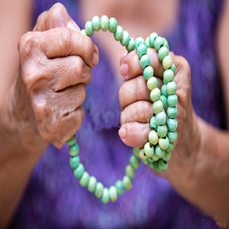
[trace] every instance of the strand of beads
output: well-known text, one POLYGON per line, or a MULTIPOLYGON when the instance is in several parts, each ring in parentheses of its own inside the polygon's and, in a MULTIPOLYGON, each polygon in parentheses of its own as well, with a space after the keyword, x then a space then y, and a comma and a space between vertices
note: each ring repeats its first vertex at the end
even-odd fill
POLYGON ((110 201, 115 202, 118 196, 123 194, 125 190, 131 189, 132 185, 132 180, 135 175, 135 170, 139 168, 141 158, 143 163, 148 165, 152 169, 158 172, 166 170, 168 166, 167 162, 171 156, 171 152, 175 146, 173 144, 177 137, 176 129, 177 125, 175 117, 177 112, 176 108, 177 98, 175 94, 176 90, 176 85, 173 81, 175 69, 172 59, 168 54, 169 54, 168 42, 163 38, 159 37, 156 33, 152 33, 144 42, 144 38, 138 37, 135 42, 134 39, 130 37, 128 32, 123 30, 121 26, 117 25, 117 20, 113 17, 109 19, 105 14, 101 19, 97 16, 93 17, 92 21, 86 22, 85 29, 81 30, 81 34, 88 36, 92 36, 94 32, 101 30, 106 31, 108 30, 114 34, 115 40, 120 41, 121 45, 125 46, 128 52, 132 51, 136 49, 139 57, 144 76, 147 81, 147 87, 151 92, 150 96, 153 103, 153 109, 156 115, 151 118, 150 123, 151 130, 149 134, 149 140, 142 149, 134 148, 133 150, 133 154, 130 158, 129 163, 125 169, 125 174, 122 180, 118 180, 115 184, 109 188, 104 187, 102 183, 97 181, 95 177, 90 175, 85 171, 84 166, 80 163, 80 159, 78 155, 79 151, 79 147, 76 141, 76 136, 74 135, 67 143, 69 146, 69 152, 71 156, 70 161, 70 165, 74 172, 75 177, 79 179, 80 185, 83 187, 87 187, 88 191, 94 193, 97 198, 101 198, 101 200, 105 205, 110 201), (154 76, 154 71, 150 64, 150 58, 146 55, 148 47, 155 48, 158 52, 158 56, 165 70, 163 80, 164 78, 164 84, 160 91, 157 87, 157 80, 154 76), (168 103, 169 106, 167 110, 168 120, 165 111, 168 103))

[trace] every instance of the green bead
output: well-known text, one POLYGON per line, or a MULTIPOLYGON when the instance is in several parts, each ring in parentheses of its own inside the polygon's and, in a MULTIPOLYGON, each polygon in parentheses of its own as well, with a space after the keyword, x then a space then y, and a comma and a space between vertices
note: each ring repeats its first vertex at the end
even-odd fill
POLYGON ((174 73, 175 75, 176 68, 174 64, 174 62, 171 68, 171 69, 174 73))
POLYGON ((107 204, 109 201, 109 192, 108 188, 104 188, 103 191, 102 195, 101 200, 103 204, 107 204))
POLYGON ((168 56, 165 57, 162 62, 163 68, 166 70, 172 67, 173 63, 172 57, 168 55, 168 56))
POLYGON ((126 176, 127 176, 131 179, 133 179, 135 175, 135 171, 133 167, 131 165, 127 165, 125 169, 125 172, 126 176))
POLYGON ((144 54, 145 56, 147 52, 147 48, 145 44, 140 44, 137 49, 137 54, 140 59, 144 54))
POLYGON ((139 158, 138 158, 134 155, 133 154, 130 158, 130 162, 129 160, 131 166, 135 169, 138 169, 140 164, 140 162, 139 158))
POLYGON ((169 118, 167 122, 167 126, 170 132, 171 131, 175 131, 177 128, 177 126, 178 124, 176 119, 171 119, 169 118))
POLYGON ((115 185, 117 192, 117 194, 121 196, 122 195, 123 195, 125 187, 124 186, 123 182, 121 180, 117 180, 119 181, 116 181, 115 185))
POLYGON ((156 145, 158 142, 158 133, 157 135, 156 131, 153 130, 149 132, 148 138, 150 143, 154 145, 156 145))
POLYGON ((173 81, 171 82, 170 82, 165 86, 167 87, 167 91, 168 95, 172 95, 176 93, 177 87, 176 83, 173 81))
POLYGON ((139 157, 144 160, 145 159, 148 157, 146 156, 143 149, 140 149, 139 153, 139 157))
POLYGON ((111 186, 109 189, 109 195, 111 202, 115 202, 117 199, 117 191, 115 187, 116 186, 111 186))
POLYGON ((92 24, 94 32, 95 31, 99 31, 101 27, 101 22, 99 17, 98 16, 94 16, 92 20, 92 24))
POLYGON ((142 163, 146 165, 148 165, 148 160, 146 159, 142 159, 142 163))
POLYGON ((168 152, 166 149, 164 157, 162 158, 164 161, 168 161, 171 157, 171 152, 168 152))
POLYGON ((107 31, 109 27, 109 20, 107 16, 105 15, 104 14, 101 18, 101 28, 103 31, 107 31))
POLYGON ((166 150, 167 149, 169 145, 169 141, 168 137, 163 137, 165 138, 159 138, 159 145, 162 150, 166 150))
POLYGON ((148 164, 151 163, 153 163, 153 161, 152 157, 147 157, 148 164))
POLYGON ((163 109, 166 109, 167 107, 167 98, 163 95, 161 95, 160 98, 161 102, 162 100, 163 105, 163 109))
POLYGON ((155 113, 156 114, 157 114, 163 110, 163 103, 159 100, 153 103, 153 110, 155 113))
POLYGON ((157 133, 160 138, 161 136, 161 138, 166 136, 168 131, 168 130, 166 125, 160 125, 162 126, 158 126, 157 129, 157 133))
POLYGON ((89 179, 89 182, 87 188, 88 186, 88 191, 91 192, 95 192, 96 187, 97 183, 97 181, 95 177, 93 176, 92 175, 89 179))
POLYGON ((177 114, 177 108, 175 107, 168 107, 167 112, 168 117, 171 118, 175 118, 177 114))
POLYGON ((67 142, 67 143, 69 146, 73 146, 76 142, 76 137, 74 134, 67 142))
POLYGON ((141 37, 137 37, 135 41, 135 47, 137 51, 138 46, 140 46, 140 44, 145 44, 145 42, 143 38, 141 37))
POLYGON ((156 78, 154 77, 150 77, 152 78, 148 79, 147 83, 147 87, 150 91, 154 89, 155 88, 157 88, 158 83, 156 78))
POLYGON ((162 38, 164 39, 164 45, 169 51, 169 47, 168 42, 166 38, 162 38))
POLYGON ((162 62, 164 58, 164 57, 168 55, 169 53, 168 49, 164 46, 162 46, 158 52, 158 57, 162 62))
POLYGON ((76 169, 79 165, 80 164, 80 160, 79 156, 75 156, 70 158, 70 163, 69 161, 70 165, 70 166, 72 169, 76 169))
POLYGON ((149 48, 150 47, 149 38, 148 36, 145 41, 146 47, 149 48))
POLYGON ((81 178, 80 179, 80 184, 82 187, 86 187, 88 185, 89 181, 89 175, 85 170, 81 178))
POLYGON ((163 79, 166 83, 170 83, 169 82, 173 81, 174 77, 174 73, 171 69, 167 69, 169 70, 164 71, 163 75, 163 79))
POLYGON ((166 171, 168 167, 168 165, 167 161, 163 161, 161 158, 158 162, 158 166, 161 171, 166 171))
POLYGON ((127 31, 123 31, 123 36, 121 40, 120 41, 121 45, 123 46, 127 46, 129 42, 129 37, 130 39, 129 33, 127 31))
POLYGON ((92 36, 94 32, 93 28, 92 23, 91 21, 87 21, 85 25, 85 31, 88 36, 92 36))
POLYGON ((158 127, 156 122, 156 118, 154 115, 150 120, 150 128, 153 130, 157 130, 158 127))
POLYGON ((168 97, 167 89, 167 85, 163 85, 161 88, 161 94, 165 96, 166 97, 168 97))
POLYGON ((175 131, 171 132, 170 130, 168 133, 168 138, 170 143, 174 143, 176 141, 177 137, 177 132, 175 131))
POLYGON ((123 35, 123 28, 121 26, 117 26, 117 29, 115 33, 114 32, 114 37, 116 41, 120 41, 122 39, 123 35))
POLYGON ((149 145, 151 144, 148 142, 146 143, 145 143, 144 147, 144 151, 147 157, 152 157, 154 153, 154 147, 149 145))
POLYGON ((165 154, 165 150, 161 149, 159 145, 157 145, 155 149, 155 155, 160 158, 162 158, 165 154))
POLYGON ((161 172, 161 171, 158 166, 158 161, 154 161, 153 163, 153 167, 154 171, 158 173, 161 172))
POLYGON ((148 55, 143 55, 140 60, 140 64, 143 69, 148 66, 150 65, 150 59, 148 55))
POLYGON ((87 36, 85 29, 82 29, 80 32, 81 34, 87 36))
POLYGON ((153 169, 153 162, 149 162, 151 163, 148 163, 148 166, 151 168, 149 169, 153 169))
POLYGON ((163 110, 162 112, 159 112, 156 116, 156 122, 158 126, 165 124, 167 119, 166 114, 163 110))
POLYGON ((162 37, 158 36, 155 40, 154 43, 154 47, 157 52, 158 52, 160 48, 164 45, 164 39, 162 37))
POLYGON ((76 178, 80 179, 83 175, 84 171, 84 166, 80 163, 78 167, 74 170, 74 174, 76 178))
POLYGON ((109 30, 111 33, 115 33, 117 29, 117 20, 113 17, 109 19, 109 30))
POLYGON ((168 105, 171 107, 176 107, 177 103, 178 103, 178 99, 176 94, 172 95, 169 95, 167 99, 168 105))
POLYGON ((154 71, 152 67, 150 66, 148 66, 144 69, 143 74, 144 78, 147 80, 149 80, 152 76, 153 78, 154 72, 154 71))
POLYGON ((138 148, 134 148, 133 150, 133 154, 138 158, 139 158, 139 149, 138 148))
POLYGON ((153 102, 155 102, 159 100, 161 95, 161 93, 160 89, 156 88, 152 90, 150 94, 150 97, 153 102))
POLYGON ((77 155, 78 155, 79 151, 79 147, 78 144, 75 144, 69 147, 69 154, 73 157, 77 155))
POLYGON ((95 195, 97 198, 101 198, 103 191, 104 186, 103 185, 101 182, 97 182, 95 191, 95 195))
POLYGON ((122 180, 124 186, 126 190, 130 190, 132 188, 132 184, 131 180, 128 176, 124 176, 123 178, 123 182, 122 180))
POLYGON ((174 148, 174 143, 169 143, 169 147, 165 150, 168 152, 172 152, 174 148))
POLYGON ((153 161, 158 161, 159 160, 159 156, 158 158, 155 154, 152 156, 153 161))
POLYGON ((135 42, 133 38, 130 38, 127 46, 126 47, 127 51, 130 52, 134 50, 135 48, 135 42))
POLYGON ((154 32, 150 34, 149 39, 149 43, 151 48, 154 48, 154 43, 156 39, 158 36, 158 34, 154 32))

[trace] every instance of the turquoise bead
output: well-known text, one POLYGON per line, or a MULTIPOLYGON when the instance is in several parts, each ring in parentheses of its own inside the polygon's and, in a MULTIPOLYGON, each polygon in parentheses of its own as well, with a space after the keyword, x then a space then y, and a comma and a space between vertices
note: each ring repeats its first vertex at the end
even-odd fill
POLYGON ((153 163, 153 161, 152 157, 148 157, 147 159, 148 163, 149 165, 149 163, 153 163))
POLYGON ((158 158, 155 154, 152 156, 153 161, 158 161, 159 160, 159 156, 158 158))
POLYGON ((129 42, 129 37, 130 39, 129 33, 127 31, 123 31, 123 36, 121 40, 120 41, 121 45, 123 46, 127 46, 129 42))
POLYGON ((174 73, 175 75, 176 68, 174 64, 174 62, 171 68, 171 69, 174 73))
POLYGON ((113 17, 109 19, 109 30, 111 33, 115 33, 117 29, 117 20, 113 17))
POLYGON ((139 157, 144 160, 145 159, 148 157, 146 156, 143 149, 140 149, 139 153, 139 157))
POLYGON ((159 145, 162 150, 166 150, 167 149, 169 145, 169 141, 168 137, 163 137, 165 138, 160 138, 159 141, 159 145))
POLYGON ((155 88, 157 88, 158 83, 156 78, 154 77, 150 77, 152 78, 148 79, 147 83, 147 87, 150 91, 154 89, 155 88))
POLYGON ((172 57, 168 55, 168 56, 165 57, 162 62, 163 68, 166 70, 172 67, 173 63, 172 57))
POLYGON ((163 103, 159 100, 153 103, 153 110, 155 113, 156 114, 157 114, 163 110, 163 103))
POLYGON ((154 48, 154 43, 156 39, 158 36, 158 34, 154 32, 150 34, 149 39, 149 43, 151 48, 154 48))
POLYGON ((134 155, 133 154, 130 158, 130 162, 129 160, 131 166, 135 169, 138 169, 140 164, 140 162, 139 158, 138 158, 134 155))
POLYGON ((145 41, 146 47, 149 48, 150 47, 149 38, 148 36, 145 41))
POLYGON ((115 187, 116 186, 111 186, 109 189, 109 195, 111 202, 115 202, 117 199, 117 191, 115 187))
POLYGON ((130 190, 132 188, 132 184, 131 180, 128 176, 124 176, 123 179, 123 181, 122 181, 126 190, 130 190))
POLYGON ((101 200, 103 204, 107 204, 109 201, 109 192, 108 188, 104 188, 103 191, 102 195, 101 200))
POLYGON ((117 29, 115 33, 114 32, 114 37, 116 41, 120 41, 122 39, 123 35, 123 28, 121 26, 117 26, 117 29))
POLYGON ((164 157, 162 158, 164 161, 168 161, 171 157, 171 152, 168 152, 166 149, 164 157))
POLYGON ((161 94, 165 96, 166 97, 168 97, 167 89, 167 85, 163 85, 161 88, 161 94))
POLYGON ((170 82, 165 86, 167 87, 167 91, 168 95, 172 95, 176 93, 177 87, 176 83, 173 81, 171 82, 170 82))
POLYGON ((169 53, 168 49, 164 46, 163 46, 159 49, 158 53, 158 57, 162 62, 164 58, 164 57, 168 55, 169 53))
POLYGON ((156 118, 154 115, 150 120, 150 128, 153 130, 157 130, 158 127, 156 122, 156 118))
POLYGON ((133 154, 138 158, 139 158, 139 149, 138 148, 134 148, 133 150, 133 154))
POLYGON ((69 154, 73 157, 77 155, 78 155, 79 151, 79 147, 78 144, 75 144, 69 147, 69 154))
POLYGON ((101 18, 101 28, 103 31, 107 31, 109 27, 109 18, 105 15, 104 14, 101 18))
POLYGON ((162 111, 163 112, 159 112, 156 116, 156 122, 158 126, 165 124, 167 119, 166 114, 166 113, 162 111))
POLYGON ((73 146, 76 142, 76 137, 74 134, 67 142, 67 143, 69 146, 73 146))
POLYGON ((158 173, 161 172, 161 171, 158 166, 158 161, 154 161, 153 163, 153 167, 154 171, 158 173))
POLYGON ((140 46, 140 44, 145 44, 145 42, 143 38, 141 37, 137 37, 135 41, 135 47, 137 51, 138 46, 140 46))
POLYGON ((124 186, 123 182, 121 180, 117 180, 119 181, 116 181, 115 185, 117 192, 117 194, 121 196, 122 195, 123 195, 125 187, 124 186))
POLYGON ((168 138, 170 143, 174 143, 176 141, 177 137, 177 132, 175 131, 171 132, 170 130, 168 133, 168 138))
POLYGON ((175 107, 168 107, 167 112, 168 117, 171 118, 175 118, 177 114, 177 108, 175 107))
POLYGON ((149 80, 152 76, 153 78, 154 72, 154 71, 152 67, 150 66, 148 66, 144 69, 143 74, 144 78, 147 80, 149 80))
POLYGON ((150 59, 148 55, 143 55, 140 60, 140 64, 143 69, 148 66, 150 65, 150 59))
POLYGON ((161 102, 162 100, 163 105, 163 109, 166 109, 167 107, 167 98, 163 95, 161 95, 160 98, 161 102))
POLYGON ((150 143, 154 145, 156 145, 158 142, 158 136, 156 131, 153 130, 149 132, 148 138, 150 143))
POLYGON ((166 69, 168 70, 164 71, 163 76, 163 80, 167 83, 171 82, 172 80, 173 82, 174 76, 174 71, 173 73, 172 69, 166 69))
POLYGON ((80 32, 81 34, 87 36, 85 29, 82 29, 80 32))
POLYGON ((146 143, 145 143, 144 147, 144 151, 147 157, 152 157, 154 153, 154 147, 149 145, 151 144, 148 142, 146 143))
POLYGON ((135 48, 135 42, 133 38, 129 38, 129 41, 127 46, 126 47, 127 51, 130 52, 134 50, 135 48))
POLYGON ((162 38, 164 39, 164 45, 169 51, 169 47, 168 42, 166 38, 162 38))
POLYGON ((155 40, 154 43, 154 47, 157 52, 158 52, 160 48, 164 45, 164 39, 162 37, 158 36, 155 40))
POLYGON ((152 90, 150 94, 150 97, 153 102, 155 102, 159 100, 161 95, 161 93, 160 89, 156 88, 152 90))
POLYGON ((178 99, 176 94, 172 95, 169 95, 167 99, 168 105, 171 107, 176 107, 177 103, 178 103, 178 99))
POLYGON ((86 33, 88 36, 92 36, 94 32, 93 28, 92 23, 91 21, 87 21, 85 25, 85 29, 86 33))
POLYGON ((172 152, 174 148, 174 143, 169 143, 169 147, 165 150, 168 152, 172 152))
POLYGON ((86 187, 88 185, 89 181, 89 175, 85 170, 81 178, 80 179, 80 184, 82 187, 86 187))
POLYGON ((99 17, 98 16, 94 16, 92 20, 92 24, 94 32, 95 31, 99 31, 101 27, 101 22, 99 17))
POLYGON ((167 161, 163 161, 161 158, 158 162, 158 168, 162 171, 166 171, 168 167, 168 165, 167 161))
POLYGON ((104 187, 102 183, 101 182, 97 182, 95 191, 95 195, 97 198, 101 198, 103 191, 104 187))
POLYGON ((159 145, 157 145, 155 149, 155 155, 160 158, 161 158, 165 155, 165 151, 161 149, 159 145))
POLYGON ((176 119, 171 119, 169 118, 167 122, 167 126, 170 132, 171 131, 175 131, 177 128, 177 124, 178 126, 177 121, 176 119))
POLYGON ((84 171, 84 166, 80 163, 78 167, 74 170, 74 174, 76 178, 80 179, 83 175, 84 171))
POLYGON ((72 169, 76 169, 79 165, 80 164, 80 160, 79 156, 75 156, 70 158, 70 163, 69 161, 70 165, 70 166, 72 169))
POLYGON ((135 175, 135 171, 133 167, 131 165, 127 165, 125 169, 125 172, 126 176, 127 176, 131 179, 133 179, 135 175))
POLYGON ((93 176, 92 175, 89 179, 89 182, 87 187, 89 192, 95 192, 97 181, 95 177, 93 176))
POLYGON ((168 130, 166 125, 160 125, 162 126, 158 126, 157 131, 158 136, 162 138, 163 136, 164 138, 167 134, 168 130))
POLYGON ((148 163, 149 168, 152 169, 153 169, 153 162, 149 162, 151 163, 148 163))
POLYGON ((137 54, 140 59, 144 54, 145 56, 147 52, 147 48, 145 44, 140 44, 137 49, 137 54))

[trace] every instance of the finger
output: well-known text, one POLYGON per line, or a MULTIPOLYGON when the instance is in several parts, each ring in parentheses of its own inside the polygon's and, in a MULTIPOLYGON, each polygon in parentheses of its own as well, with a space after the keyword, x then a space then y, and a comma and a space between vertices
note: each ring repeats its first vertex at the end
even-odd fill
POLYGON ((132 122, 130 123, 129 123, 122 125, 119 131, 119 135, 124 144, 128 145, 128 146, 140 148, 146 143, 148 139, 148 135, 150 131, 150 127, 149 124, 144 124, 136 122, 132 122))
MULTIPOLYGON (((126 106, 127 106, 138 101, 147 101, 151 102, 150 96, 150 92, 147 87, 147 82, 142 75, 125 82, 122 86, 119 91, 119 98, 120 104, 123 110, 126 106)), ((162 80, 157 78, 158 83, 158 87, 161 88, 162 84, 162 80)))
POLYGON ((144 101, 139 101, 134 103, 133 103, 126 107, 121 113, 121 125, 132 122, 145 123, 149 123, 150 120, 153 115, 153 108, 152 103, 144 101))

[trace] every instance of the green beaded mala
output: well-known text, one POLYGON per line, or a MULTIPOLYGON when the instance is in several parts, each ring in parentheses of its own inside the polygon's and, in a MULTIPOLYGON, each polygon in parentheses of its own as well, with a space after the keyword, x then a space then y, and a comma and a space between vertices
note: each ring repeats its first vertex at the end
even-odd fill
POLYGON ((97 198, 101 198, 101 200, 105 205, 110 201, 115 202, 118 196, 123 194, 125 190, 131 189, 132 185, 132 180, 135 175, 135 170, 139 168, 140 160, 156 172, 165 171, 168 167, 168 161, 171 157, 171 153, 174 148, 174 143, 177 138, 177 122, 175 118, 177 113, 177 107, 178 99, 176 95, 176 91, 177 87, 174 81, 174 74, 176 69, 171 56, 169 56, 169 49, 167 39, 160 37, 157 33, 153 33, 144 41, 143 37, 138 37, 135 41, 130 37, 128 32, 123 30, 121 26, 117 25, 117 20, 113 17, 109 19, 105 14, 101 19, 97 16, 93 17, 92 22, 88 21, 85 25, 85 29, 81 30, 81 34, 88 36, 92 36, 95 31, 99 31, 101 28, 104 32, 108 30, 114 34, 115 40, 120 41, 121 45, 126 47, 127 51, 130 52, 136 49, 138 56, 140 60, 140 64, 143 70, 143 75, 147 82, 147 88, 151 91, 150 96, 153 103, 153 109, 155 114, 150 121, 150 126, 151 130, 148 136, 148 141, 142 149, 134 148, 133 150, 133 154, 130 158, 129 163, 125 169, 125 175, 122 180, 118 180, 115 185, 108 188, 104 187, 102 183, 97 181, 95 177, 90 175, 85 171, 84 166, 80 163, 80 159, 78 155, 79 151, 79 147, 76 143, 76 136, 74 135, 67 143, 69 146, 69 152, 71 156, 70 161, 70 165, 74 172, 75 177, 79 179, 80 185, 87 188, 89 192, 93 192, 97 198), (158 53, 158 58, 162 61, 162 65, 164 69, 163 80, 164 84, 161 88, 161 90, 157 88, 157 80, 154 76, 154 71, 150 64, 150 59, 147 55, 147 48, 154 48, 158 53), (165 111, 167 108, 167 116, 165 111))

